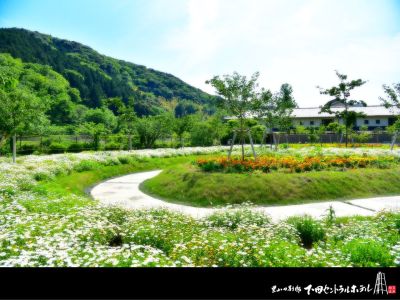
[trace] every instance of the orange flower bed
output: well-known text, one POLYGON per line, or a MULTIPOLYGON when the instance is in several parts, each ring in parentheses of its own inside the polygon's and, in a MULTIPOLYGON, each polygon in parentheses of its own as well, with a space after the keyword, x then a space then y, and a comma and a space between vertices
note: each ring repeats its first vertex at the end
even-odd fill
POLYGON ((282 170, 286 172, 303 172, 315 170, 335 169, 339 170, 361 168, 372 167, 387 168, 400 162, 392 157, 357 156, 317 156, 303 157, 285 156, 281 157, 269 156, 262 156, 255 160, 251 158, 246 158, 243 160, 236 158, 229 160, 225 157, 220 157, 208 159, 200 159, 195 162, 202 170, 207 171, 241 172, 247 172, 256 170, 260 170, 267 173, 273 171, 282 170))

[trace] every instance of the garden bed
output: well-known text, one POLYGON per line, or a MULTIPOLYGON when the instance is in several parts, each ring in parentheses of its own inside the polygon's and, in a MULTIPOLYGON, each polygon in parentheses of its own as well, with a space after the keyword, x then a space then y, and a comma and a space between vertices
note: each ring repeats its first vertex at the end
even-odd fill
POLYGON ((363 155, 329 155, 307 156, 295 156, 289 155, 279 156, 265 155, 255 158, 257 159, 247 157, 243 159, 237 158, 229 159, 225 157, 217 157, 205 159, 198 159, 195 163, 200 169, 207 172, 218 171, 229 173, 237 173, 250 172, 258 170, 267 173, 277 171, 288 173, 299 173, 303 172, 327 170, 340 171, 344 171, 349 169, 370 168, 376 168, 385 169, 400 166, 400 158, 395 156, 373 156, 365 154, 363 155))

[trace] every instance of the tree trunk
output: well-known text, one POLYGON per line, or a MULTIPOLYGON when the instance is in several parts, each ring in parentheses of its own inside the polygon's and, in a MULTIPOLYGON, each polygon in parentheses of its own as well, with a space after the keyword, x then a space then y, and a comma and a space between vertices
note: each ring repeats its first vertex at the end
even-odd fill
POLYGON ((255 151, 253 142, 250 130, 248 133, 248 134, 252 150, 254 158, 255 158, 256 161, 257 157, 257 156, 255 151))
POLYGON ((267 133, 267 129, 265 129, 263 133, 262 139, 260 144, 260 148, 262 148, 265 140, 266 138, 267 133))
POLYGON ((280 138, 280 135, 278 134, 274 134, 273 132, 273 139, 275 151, 279 150, 278 149, 278 146, 280 138))
POLYGON ((274 129, 270 128, 271 137, 270 144, 270 149, 272 150, 273 149, 274 139, 275 139, 274 136, 273 130, 274 129))
POLYGON ((241 141, 242 155, 242 161, 244 161, 244 155, 245 157, 244 152, 244 136, 242 131, 241 135, 242 135, 241 141))
POLYGON ((397 137, 398 133, 399 132, 395 131, 393 136, 391 145, 390 150, 393 150, 397 137))
POLYGON ((345 130, 345 146, 347 149, 348 145, 348 128, 346 125, 345 130))
POLYGON ((235 131, 231 142, 230 148, 228 152, 228 160, 230 160, 231 155, 232 151, 235 141, 237 133, 235 131))
POLYGON ((13 150, 12 148, 13 152, 12 150, 13 159, 13 163, 16 163, 16 142, 17 144, 16 138, 16 134, 14 134, 12 140, 12 144, 13 148, 12 146, 13 150))
POLYGON ((130 152, 132 149, 132 137, 130 133, 128 136, 128 146, 130 152))

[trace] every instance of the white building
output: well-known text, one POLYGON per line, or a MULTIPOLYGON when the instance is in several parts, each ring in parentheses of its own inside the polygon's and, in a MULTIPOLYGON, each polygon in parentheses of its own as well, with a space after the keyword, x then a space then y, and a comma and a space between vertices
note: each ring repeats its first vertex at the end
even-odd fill
MULTIPOLYGON (((393 124, 400 113, 400 109, 391 108, 389 109, 383 106, 373 105, 364 107, 360 106, 348 108, 349 110, 362 113, 366 116, 357 118, 355 128, 356 130, 363 126, 367 126, 369 130, 373 130, 378 127, 382 129, 393 124)), ((317 107, 312 108, 298 108, 294 109, 292 114, 294 126, 314 127, 318 127, 322 125, 327 125, 335 120, 335 114, 320 113, 321 108, 317 107)), ((341 111, 345 108, 337 106, 339 107, 332 107, 331 111, 341 111)), ((343 120, 339 120, 339 123, 343 123, 343 120)))

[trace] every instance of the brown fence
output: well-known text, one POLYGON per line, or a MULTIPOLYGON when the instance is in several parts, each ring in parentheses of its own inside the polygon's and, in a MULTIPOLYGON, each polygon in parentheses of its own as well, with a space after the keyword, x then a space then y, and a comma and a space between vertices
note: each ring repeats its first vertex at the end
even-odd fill
MULTIPOLYGON (((128 137, 124 135, 109 135, 101 137, 97 149, 94 144, 92 136, 82 135, 53 135, 49 136, 17 136, 17 153, 22 154, 29 154, 37 152, 42 153, 52 153, 75 152, 95 150, 128 150, 128 137)), ((287 143, 294 144, 317 143, 344 143, 345 139, 343 135, 331 133, 327 133, 318 135, 302 134, 296 134, 274 133, 279 144, 287 143)), ((363 143, 374 144, 390 144, 393 138, 392 134, 386 133, 370 133, 367 139, 360 141, 356 135, 350 135, 349 139, 349 143, 355 143, 359 144, 363 143)), ((157 141, 156 147, 176 147, 172 138, 166 138, 157 141)), ((11 153, 11 146, 7 144, 0 148, 0 154, 11 153)), ((134 138, 133 143, 134 148, 139 148, 138 140, 134 138)), ((265 143, 271 143, 271 135, 267 135, 265 143)), ((255 139, 256 144, 261 141, 255 139)), ((226 143, 229 144, 229 139, 226 143)))
MULTIPOLYGON (((316 138, 313 139, 310 134, 288 134, 280 133, 276 135, 278 136, 279 143, 308 143, 311 141, 319 143, 338 143, 342 142, 342 144, 345 140, 344 135, 329 133, 325 134, 315 135, 316 138)), ((391 143, 393 135, 388 133, 371 133, 367 139, 361 141, 356 135, 349 135, 349 142, 353 143, 384 144, 391 143)), ((269 136, 267 142, 270 142, 271 137, 269 136)))

